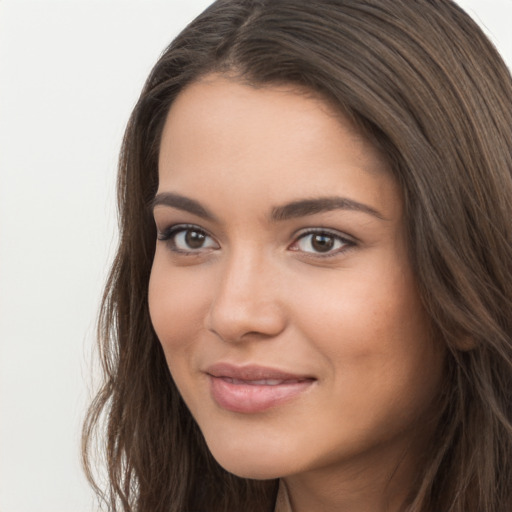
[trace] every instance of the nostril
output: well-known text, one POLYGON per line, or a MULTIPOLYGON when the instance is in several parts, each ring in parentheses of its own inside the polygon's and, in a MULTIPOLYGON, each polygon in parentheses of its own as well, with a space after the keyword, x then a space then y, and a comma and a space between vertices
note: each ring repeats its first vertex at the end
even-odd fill
POLYGON ((235 306, 230 306, 226 303, 219 302, 212 304, 206 320, 206 328, 211 332, 224 341, 229 342, 234 342, 263 340, 275 337, 281 333, 286 325, 286 318, 282 309, 270 304, 250 302, 245 304, 239 303, 235 306))

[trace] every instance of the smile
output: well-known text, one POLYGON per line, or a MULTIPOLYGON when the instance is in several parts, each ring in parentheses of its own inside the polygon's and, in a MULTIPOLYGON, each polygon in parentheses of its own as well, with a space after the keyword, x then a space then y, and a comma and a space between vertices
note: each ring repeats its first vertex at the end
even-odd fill
POLYGON ((295 375, 268 368, 257 366, 239 367, 221 363, 210 367, 207 371, 210 383, 210 391, 213 399, 219 407, 234 412, 250 414, 264 411, 285 403, 309 389, 316 379, 308 376, 295 375))

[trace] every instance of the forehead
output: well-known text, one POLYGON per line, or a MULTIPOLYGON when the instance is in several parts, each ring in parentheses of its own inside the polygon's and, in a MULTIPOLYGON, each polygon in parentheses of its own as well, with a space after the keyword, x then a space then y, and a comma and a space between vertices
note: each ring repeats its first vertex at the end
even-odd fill
POLYGON ((326 120, 330 120, 330 128, 356 143, 353 149, 360 148, 363 154, 379 161, 377 167, 382 170, 384 161, 384 157, 341 112, 333 103, 316 92, 296 84, 274 84, 253 86, 234 77, 217 74, 210 74, 187 86, 177 97, 171 106, 166 122, 162 139, 167 143, 160 147, 164 153, 177 134, 185 135, 192 129, 198 138, 214 125, 218 135, 217 149, 231 145, 231 141, 226 139, 222 140, 222 128, 228 129, 235 123, 249 120, 254 130, 246 133, 252 137, 245 141, 249 145, 260 143, 270 143, 273 136, 277 134, 284 136, 286 132, 290 141, 301 136, 307 139, 326 126, 326 120))
POLYGON ((321 98, 293 85, 254 87, 223 76, 210 75, 182 91, 171 107, 164 127, 159 158, 159 190, 171 189, 179 193, 212 192, 217 186, 225 194, 226 187, 242 196, 258 196, 279 203, 299 197, 324 195, 330 190, 352 194, 355 200, 363 199, 381 205, 388 202, 388 210, 399 203, 399 191, 384 158, 376 148, 359 134, 334 108, 321 98))

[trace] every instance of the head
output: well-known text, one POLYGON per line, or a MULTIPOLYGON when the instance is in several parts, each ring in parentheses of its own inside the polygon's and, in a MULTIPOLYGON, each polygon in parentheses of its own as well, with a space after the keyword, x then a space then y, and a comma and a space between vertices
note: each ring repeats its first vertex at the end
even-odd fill
POLYGON ((198 85, 215 77, 254 90, 289 90, 328 109, 363 145, 375 153, 398 200, 407 263, 428 336, 442 344, 443 361, 435 412, 436 422, 423 470, 411 500, 416 510, 464 510, 478 502, 483 510, 502 510, 510 497, 501 477, 510 480, 512 361, 510 306, 512 298, 512 237, 510 229, 512 182, 512 87, 509 73, 493 47, 467 15, 450 1, 334 0, 300 2, 289 0, 222 0, 215 3, 179 35, 161 57, 149 77, 128 126, 122 150, 119 179, 121 243, 104 300, 102 329, 107 380, 99 406, 110 403, 109 461, 114 493, 127 497, 132 479, 140 490, 138 504, 149 509, 157 502, 191 504, 197 499, 210 499, 208 485, 202 486, 204 497, 193 496, 195 474, 206 470, 213 485, 223 482, 233 493, 226 492, 227 508, 255 492, 263 502, 272 492, 274 484, 249 482, 229 475, 212 458, 199 431, 170 376, 162 347, 151 322, 147 296, 157 234, 151 206, 159 187, 159 166, 169 111, 198 85))
POLYGON ((201 430, 212 456, 227 470, 241 477, 264 479, 285 478, 291 492, 301 479, 343 482, 347 490, 385 482, 376 494, 388 502, 413 484, 405 482, 423 458, 429 431, 433 430, 444 365, 444 346, 432 334, 409 261, 400 190, 381 153, 322 99, 291 85, 254 87, 221 75, 210 74, 188 86, 172 104, 162 135, 159 160, 159 184, 153 207, 158 234, 148 293, 150 315, 176 386, 201 430), (393 491, 389 487, 389 476, 393 473, 393 491))

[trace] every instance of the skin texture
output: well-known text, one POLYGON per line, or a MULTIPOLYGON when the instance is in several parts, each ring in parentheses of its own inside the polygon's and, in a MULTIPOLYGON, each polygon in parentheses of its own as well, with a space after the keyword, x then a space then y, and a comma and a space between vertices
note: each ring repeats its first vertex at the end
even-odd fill
POLYGON ((184 89, 172 106, 164 128, 159 161, 159 194, 178 194, 198 202, 213 218, 186 211, 187 206, 155 203, 154 214, 160 239, 157 243, 149 290, 150 314, 174 380, 202 431, 213 455, 226 470, 248 478, 285 478, 295 512, 318 510, 397 510, 408 494, 428 441, 429 422, 442 379, 444 354, 442 348, 433 340, 408 259, 400 191, 381 155, 322 100, 290 86, 254 88, 227 77, 212 75, 184 89), (213 397, 207 368, 221 362, 238 366, 259 365, 310 378, 309 385, 289 400, 252 414, 225 409, 213 397), (339 197, 363 204, 369 209, 340 208, 279 220, 270 218, 275 208, 298 200, 339 197), (169 237, 169 228, 181 224, 191 225, 204 236, 195 248, 188 247, 185 230, 169 237), (324 230, 323 242, 335 244, 330 252, 319 251, 307 229, 324 230))

